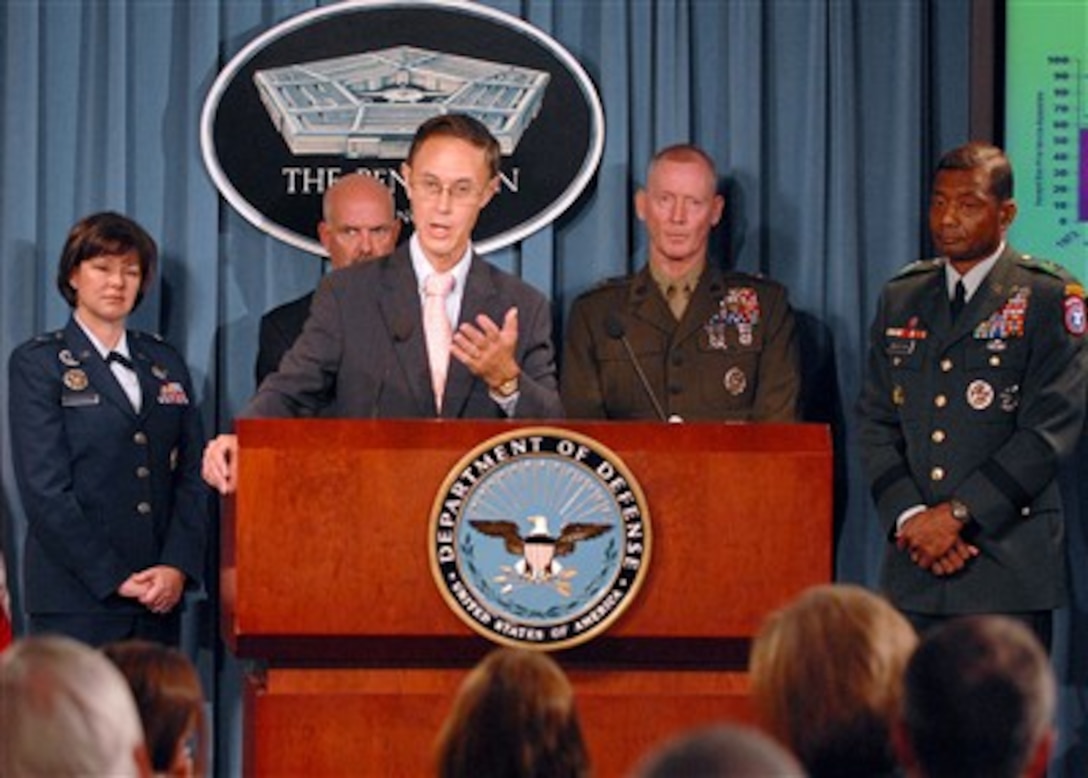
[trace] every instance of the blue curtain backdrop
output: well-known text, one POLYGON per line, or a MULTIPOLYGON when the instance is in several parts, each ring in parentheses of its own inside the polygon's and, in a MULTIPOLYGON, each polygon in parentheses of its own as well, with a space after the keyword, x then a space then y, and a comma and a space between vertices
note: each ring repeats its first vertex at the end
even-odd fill
MULTIPOLYGON (((723 259, 743 270, 762 272, 786 284, 803 322, 808 418, 833 423, 837 452, 836 575, 840 580, 874 584, 883 538, 859 471, 852 406, 861 386, 867 327, 880 286, 897 268, 927 252, 924 214, 927 180, 940 151, 968 140, 969 0, 488 0, 487 4, 532 22, 566 46, 595 80, 605 105, 607 136, 601 168, 590 188, 558 223, 492 258, 525 278, 553 299, 559 327, 572 297, 606 277, 627 272, 642 264, 645 240, 632 211, 632 194, 654 149, 673 142, 694 141, 714 154, 727 181, 728 215, 719 246, 723 259)), ((163 260, 157 285, 134 318, 134 326, 160 332, 184 353, 200 391, 208 433, 225 430, 251 392, 258 319, 265 311, 314 287, 321 263, 258 232, 219 197, 202 165, 197 125, 204 97, 220 68, 248 42, 274 24, 322 3, 285 0, 5 0, 0 3, 0 355, 40 331, 61 326, 69 313, 52 282, 57 256, 69 226, 82 215, 102 209, 118 209, 141 221, 160 241, 163 260)), ((1088 761, 1085 730, 1088 583, 1075 576, 1075 608, 1060 614, 1055 663, 1062 681, 1062 739, 1057 774, 1074 775, 1088 761)), ((194 607, 189 640, 217 702, 220 775, 237 773, 238 668, 219 651, 213 605, 206 601, 194 607)), ((3 533, 10 579, 25 522, 12 476, 10 441, 5 429, 1 443, 3 533)), ((1086 558, 1079 494, 1069 481, 1071 554, 1086 558)), ((5 364, 0 383, 5 428, 8 389, 5 364)))

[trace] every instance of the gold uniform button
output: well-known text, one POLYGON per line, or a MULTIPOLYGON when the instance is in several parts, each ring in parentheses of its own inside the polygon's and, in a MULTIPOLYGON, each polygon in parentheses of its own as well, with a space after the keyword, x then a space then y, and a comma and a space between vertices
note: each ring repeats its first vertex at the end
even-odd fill
POLYGON ((893 366, 897 367, 901 365, 902 361, 901 357, 895 356, 897 357, 893 357, 892 362, 893 366))
POLYGON ((150 503, 145 501, 137 504, 136 509, 138 513, 142 515, 146 515, 150 514, 152 509, 150 503))
POLYGON ((931 480, 935 481, 939 481, 943 480, 945 476, 945 472, 943 468, 938 466, 931 469, 931 480))
POLYGON ((942 394, 938 394, 934 399, 934 403, 936 407, 940 408, 944 408, 947 404, 948 401, 946 396, 942 394))
POLYGON ((146 445, 148 441, 147 435, 142 431, 137 431, 133 436, 133 442, 139 445, 146 445))
POLYGON ((939 430, 934 430, 931 434, 931 438, 932 442, 937 443, 943 443, 946 438, 946 434, 943 430, 937 429, 939 430))
POLYGON ((988 361, 990 366, 997 367, 1001 365, 1001 357, 997 355, 991 355, 988 361))
POLYGON ((940 361, 940 369, 944 372, 948 372, 952 370, 953 364, 952 359, 945 358, 940 361))
POLYGON ((136 476, 141 479, 147 478, 150 474, 150 470, 145 466, 139 466, 136 470, 136 476))

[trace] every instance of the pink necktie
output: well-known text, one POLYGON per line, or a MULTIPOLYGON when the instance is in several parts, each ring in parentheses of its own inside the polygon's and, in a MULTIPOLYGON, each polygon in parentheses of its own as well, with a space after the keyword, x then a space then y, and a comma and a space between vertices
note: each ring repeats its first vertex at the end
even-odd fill
POLYGON ((453 274, 447 273, 433 273, 424 280, 424 291, 425 295, 423 315, 425 337, 436 407, 440 414, 448 369, 452 331, 446 308, 446 299, 452 290, 455 282, 453 274))

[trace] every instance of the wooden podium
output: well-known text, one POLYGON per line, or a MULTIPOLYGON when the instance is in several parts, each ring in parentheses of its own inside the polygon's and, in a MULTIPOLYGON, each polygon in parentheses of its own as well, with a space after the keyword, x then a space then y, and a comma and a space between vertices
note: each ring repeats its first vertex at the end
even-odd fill
MULTIPOLYGON (((436 421, 245 420, 237 424, 241 451, 238 495, 227 503, 223 527, 222 584, 224 636, 238 657, 260 660, 245 679, 243 768, 248 775, 336 775, 423 776, 433 773, 433 741, 466 670, 495 646, 471 630, 447 605, 433 580, 427 549, 431 505, 451 469, 476 445, 518 427, 508 422, 436 421)), ((635 600, 606 633, 582 645, 553 654, 573 682, 596 776, 623 776, 649 747, 680 730, 716 721, 750 719, 745 669, 749 644, 764 615, 808 586, 831 580, 832 458, 829 430, 821 425, 599 423, 545 425, 590 436, 617 454, 638 480, 648 502, 654 536, 649 571, 635 600)))

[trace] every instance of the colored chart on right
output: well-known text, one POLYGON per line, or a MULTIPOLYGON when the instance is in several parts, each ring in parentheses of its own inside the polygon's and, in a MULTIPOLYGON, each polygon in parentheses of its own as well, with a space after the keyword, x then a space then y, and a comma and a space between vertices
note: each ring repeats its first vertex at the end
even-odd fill
POLYGON ((1080 0, 1007 0, 1007 21, 1005 143, 1016 177, 1016 198, 1019 210, 1011 232, 1011 242, 1020 250, 1062 263, 1083 281, 1088 281, 1088 3, 1080 0))

